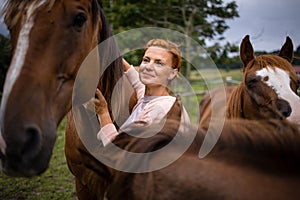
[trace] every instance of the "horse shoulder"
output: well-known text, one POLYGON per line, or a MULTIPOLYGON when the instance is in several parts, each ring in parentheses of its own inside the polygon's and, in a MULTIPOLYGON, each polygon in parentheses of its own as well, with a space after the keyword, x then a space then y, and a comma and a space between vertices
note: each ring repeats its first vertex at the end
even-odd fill
POLYGON ((104 197, 105 191, 108 185, 108 181, 109 173, 108 168, 91 155, 84 146, 80 139, 76 130, 75 124, 73 118, 72 112, 69 112, 67 116, 65 147, 65 151, 66 159, 68 167, 71 172, 75 177, 76 187, 76 193, 79 199, 103 199, 104 197))

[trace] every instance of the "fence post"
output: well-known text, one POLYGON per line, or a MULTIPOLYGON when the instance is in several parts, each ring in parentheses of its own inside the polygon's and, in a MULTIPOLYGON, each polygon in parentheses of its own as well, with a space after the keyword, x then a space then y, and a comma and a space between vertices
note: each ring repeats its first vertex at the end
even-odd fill
POLYGON ((226 84, 227 86, 231 86, 232 84, 232 77, 230 76, 228 76, 224 79, 226 80, 226 84))

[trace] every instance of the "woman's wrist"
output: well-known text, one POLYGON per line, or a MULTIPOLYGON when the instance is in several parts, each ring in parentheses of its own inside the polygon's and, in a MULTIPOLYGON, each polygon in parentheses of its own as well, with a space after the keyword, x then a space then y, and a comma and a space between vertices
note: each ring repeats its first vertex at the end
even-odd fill
POLYGON ((101 128, 108 124, 112 123, 112 120, 111 120, 109 112, 102 112, 98 114, 98 118, 100 122, 100 126, 101 128))

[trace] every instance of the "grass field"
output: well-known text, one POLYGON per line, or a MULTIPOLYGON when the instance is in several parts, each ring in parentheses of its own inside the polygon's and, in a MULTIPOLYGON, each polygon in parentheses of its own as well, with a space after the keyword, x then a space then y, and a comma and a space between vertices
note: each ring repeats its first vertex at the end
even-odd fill
MULTIPOLYGON (((71 200, 76 199, 74 179, 72 175, 69 171, 67 167, 64 152, 64 141, 65 137, 64 133, 65 127, 65 121, 63 121, 59 127, 58 132, 58 136, 53 153, 49 168, 45 173, 38 177, 30 178, 16 178, 8 177, 4 174, 0 172, 0 200, 67 200, 71 200)), ((223 79, 227 76, 231 76, 235 80, 241 80, 241 74, 240 70, 236 70, 228 72, 220 70, 223 79)), ((192 79, 196 82, 192 86, 194 90, 199 90, 203 89, 203 86, 196 83, 200 81, 200 76, 196 74, 192 74, 192 79)))
POLYGON ((0 175, 0 199, 3 200, 55 200, 71 200, 76 199, 75 192, 74 178, 67 168, 64 152, 64 141, 65 137, 64 133, 65 125, 65 119, 59 127, 58 132, 58 136, 53 153, 49 168, 45 173, 38 177, 30 178, 15 178, 9 177, 2 173, 0 175))

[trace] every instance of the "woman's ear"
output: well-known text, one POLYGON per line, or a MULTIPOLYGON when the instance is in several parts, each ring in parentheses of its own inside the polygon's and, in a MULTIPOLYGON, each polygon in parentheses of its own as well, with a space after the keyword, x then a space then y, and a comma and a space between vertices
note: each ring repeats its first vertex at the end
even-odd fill
POLYGON ((178 69, 172 69, 172 70, 168 78, 169 82, 170 81, 177 77, 178 73, 178 69))

